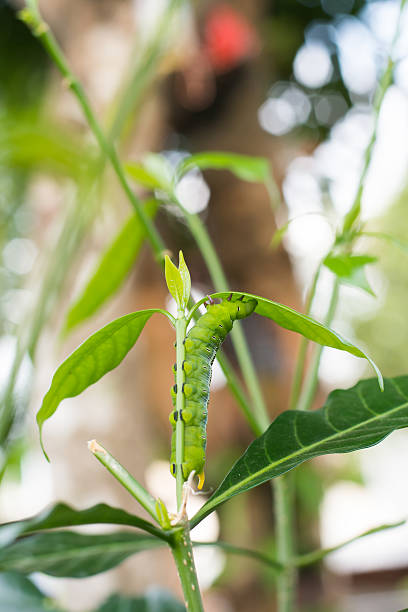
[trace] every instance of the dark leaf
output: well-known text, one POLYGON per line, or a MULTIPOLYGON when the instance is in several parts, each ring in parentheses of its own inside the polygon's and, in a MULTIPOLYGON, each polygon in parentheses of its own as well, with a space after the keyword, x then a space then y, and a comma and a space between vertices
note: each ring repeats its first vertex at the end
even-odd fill
POLYGON ((100 607, 93 612, 185 612, 186 608, 168 592, 157 588, 152 588, 144 595, 140 597, 134 598, 125 597, 118 594, 113 595, 100 607))
POLYGON ((83 510, 77 510, 63 503, 59 503, 45 510, 37 515, 24 520, 7 523, 0 525, 0 548, 8 545, 21 536, 28 533, 35 533, 46 530, 94 524, 110 524, 132 526, 143 530, 162 539, 166 539, 164 533, 152 524, 137 516, 130 514, 124 510, 112 507, 105 504, 99 504, 83 510))
POLYGON ((163 546, 163 542, 157 538, 132 532, 118 532, 110 534, 96 535, 85 535, 68 531, 58 531, 37 534, 23 538, 0 550, 0 571, 14 571, 25 574, 29 574, 37 571, 59 577, 66 577, 81 578, 98 574, 114 567, 130 556, 141 551, 163 546))
POLYGON ((394 430, 408 427, 408 375, 392 379, 386 379, 384 391, 380 391, 376 380, 372 379, 361 381, 350 389, 333 391, 322 408, 314 412, 295 411, 291 410, 280 414, 263 435, 256 439, 234 465, 214 494, 192 519, 191 523, 193 527, 217 507, 232 497, 291 470, 304 461, 323 454, 348 452, 368 447, 378 443, 394 430))
POLYGON ((0 573, 0 612, 62 612, 62 609, 54 603, 51 599, 47 597, 26 577, 20 574, 9 572, 0 573))

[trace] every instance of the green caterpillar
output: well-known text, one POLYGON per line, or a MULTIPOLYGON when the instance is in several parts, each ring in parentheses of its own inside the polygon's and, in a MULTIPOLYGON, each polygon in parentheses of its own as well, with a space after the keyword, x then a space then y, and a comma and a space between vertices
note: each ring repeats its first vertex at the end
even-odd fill
MULTIPOLYGON (((197 323, 189 332, 184 340, 185 348, 185 359, 182 365, 185 375, 185 381, 183 385, 183 392, 185 396, 185 405, 182 411, 173 410, 169 417, 173 430, 171 445, 171 473, 176 476, 176 424, 179 417, 185 422, 185 437, 184 460, 182 464, 182 472, 185 480, 194 469, 199 478, 198 489, 202 488, 204 481, 204 470, 206 443, 207 408, 209 397, 209 389, 212 371, 212 365, 217 352, 236 319, 242 319, 250 315, 254 310, 257 304, 257 300, 243 296, 237 298, 231 294, 228 298, 219 303, 215 303, 210 297, 210 303, 206 304, 207 312, 201 316, 197 323)), ((173 385, 171 392, 173 405, 176 409, 177 385, 173 385)), ((176 374, 176 363, 173 370, 176 374)))

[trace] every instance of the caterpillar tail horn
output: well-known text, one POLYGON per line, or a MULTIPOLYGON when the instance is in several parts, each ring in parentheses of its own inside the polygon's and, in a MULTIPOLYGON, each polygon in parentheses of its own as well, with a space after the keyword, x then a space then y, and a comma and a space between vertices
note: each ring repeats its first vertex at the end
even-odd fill
POLYGON ((198 483, 197 487, 200 491, 201 490, 204 484, 205 478, 204 470, 202 470, 198 475, 197 473, 198 479, 198 483))

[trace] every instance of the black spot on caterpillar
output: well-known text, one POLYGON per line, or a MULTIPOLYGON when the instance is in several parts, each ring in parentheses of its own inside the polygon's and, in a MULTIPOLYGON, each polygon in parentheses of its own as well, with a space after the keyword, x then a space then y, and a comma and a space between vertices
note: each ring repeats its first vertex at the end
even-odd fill
MULTIPOLYGON (((181 418, 185 422, 184 441, 185 445, 182 469, 184 480, 194 469, 199 478, 199 488, 203 486, 206 443, 207 408, 209 397, 209 389, 211 377, 211 367, 217 352, 236 319, 241 319, 250 315, 254 310, 257 304, 255 299, 242 296, 235 300, 231 294, 227 299, 218 304, 211 301, 207 304, 207 311, 189 332, 184 340, 185 350, 185 359, 183 363, 183 369, 185 373, 185 381, 181 390, 185 396, 185 403, 181 418)), ((173 410, 169 417, 173 430, 171 445, 171 472, 175 477, 176 469, 176 423, 178 419, 178 412, 173 410)), ((171 390, 173 406, 176 407, 177 384, 171 390)), ((172 370, 176 373, 176 367, 172 370)))

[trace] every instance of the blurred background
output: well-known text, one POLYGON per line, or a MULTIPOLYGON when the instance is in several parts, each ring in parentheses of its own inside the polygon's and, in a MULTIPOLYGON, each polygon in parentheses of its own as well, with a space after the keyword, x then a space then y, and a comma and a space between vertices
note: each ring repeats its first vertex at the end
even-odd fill
MULTIPOLYGON (((273 204, 263 185, 240 181, 225 171, 190 172, 179 186, 179 196, 187 210, 201 214, 228 276, 230 288, 262 295, 300 310, 317 265, 330 247, 343 214, 351 207, 373 125, 373 95, 391 49, 400 2, 351 0, 248 0, 195 2, 163 0, 42 0, 40 5, 111 140, 116 142, 122 159, 140 161, 146 152, 161 152, 172 163, 191 153, 215 149, 268 158, 283 200, 273 204), (272 247, 272 237, 289 220, 282 244, 272 247)), ((88 453, 86 441, 95 437, 156 495, 173 505, 174 482, 168 471, 171 368, 174 361, 173 332, 166 321, 152 320, 123 364, 80 397, 67 400, 43 430, 51 465, 42 456, 34 419, 56 366, 87 336, 117 316, 142 308, 171 306, 162 274, 145 247, 119 292, 96 314, 64 337, 61 332, 70 305, 80 294, 99 258, 131 212, 115 179, 101 157, 76 101, 27 27, 17 17, 18 2, 0 0, 0 343, 2 392, 0 519, 6 521, 27 517, 57 499, 81 508, 101 501, 135 510, 132 500, 88 453)), ((395 235, 394 242, 368 236, 359 246, 379 258, 367 271, 368 291, 342 285, 338 312, 332 327, 368 351, 387 377, 407 373, 408 217, 408 13, 406 9, 394 53, 396 69, 379 118, 378 137, 362 203, 367 232, 395 235)), ((296 470, 299 552, 334 545, 375 526, 408 518, 408 440, 406 431, 398 431, 378 446, 353 455, 332 455, 308 462, 296 470)), ((315 612, 391 612, 408 607, 408 527, 403 526, 354 543, 300 574, 299 610, 315 612)), ((69 610, 85 611, 115 590, 135 594, 157 583, 181 595, 171 557, 161 550, 133 557, 107 573, 84 580, 57 580, 40 575, 35 580, 69 610)), ((273 610, 273 576, 250 559, 227 557, 217 549, 203 548, 196 552, 206 611, 273 610)), ((251 317, 244 326, 272 418, 286 408, 299 338, 258 317, 251 317)), ((271 492, 266 485, 233 500, 202 524, 194 539, 226 541, 271 552, 274 546, 271 492)), ((253 437, 216 366, 209 409, 207 483, 213 489, 253 437)), ((212 291, 209 275, 186 225, 170 206, 160 208, 156 224, 174 254, 183 249, 197 297, 212 291)), ((325 349, 321 363, 318 407, 332 388, 350 386, 367 374, 364 363, 347 354, 325 349)), ((323 318, 333 280, 327 270, 319 283, 313 316, 323 318)), ((234 362, 234 352, 226 340, 226 351, 234 362)))

